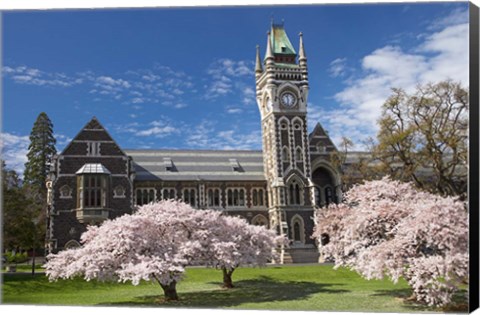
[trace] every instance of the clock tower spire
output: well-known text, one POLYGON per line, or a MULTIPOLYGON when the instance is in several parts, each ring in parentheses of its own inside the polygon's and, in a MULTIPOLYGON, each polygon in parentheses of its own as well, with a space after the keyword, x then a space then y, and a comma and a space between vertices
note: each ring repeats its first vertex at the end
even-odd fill
POLYGON ((303 33, 300 34, 299 56, 291 43, 282 22, 281 24, 272 23, 267 39, 266 52, 262 71, 256 66, 256 98, 261 117, 264 164, 264 171, 267 182, 269 197, 269 206, 270 226, 293 241, 291 248, 315 248, 314 243, 310 238, 313 231, 313 185, 311 179, 309 144, 307 129, 307 103, 309 87, 308 81, 307 62, 303 40, 303 33))

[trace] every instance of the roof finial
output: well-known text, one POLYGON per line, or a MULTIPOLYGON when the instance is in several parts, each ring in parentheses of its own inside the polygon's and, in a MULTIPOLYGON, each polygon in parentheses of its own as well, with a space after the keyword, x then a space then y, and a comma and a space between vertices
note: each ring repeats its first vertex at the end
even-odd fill
POLYGON ((267 33, 267 45, 265 59, 274 58, 271 45, 271 34, 269 30, 267 33))
POLYGON ((256 48, 256 60, 255 71, 256 75, 260 75, 263 71, 261 63, 259 48, 259 45, 257 45, 256 48))
POLYGON ((307 60, 303 42, 303 34, 301 31, 299 34, 300 39, 299 44, 299 57, 298 62, 299 60, 299 65, 306 68, 307 64, 307 60))

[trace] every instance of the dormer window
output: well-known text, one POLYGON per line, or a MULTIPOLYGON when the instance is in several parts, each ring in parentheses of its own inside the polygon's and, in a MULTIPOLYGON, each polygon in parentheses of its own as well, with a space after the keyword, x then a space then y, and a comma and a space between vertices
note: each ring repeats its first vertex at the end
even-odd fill
POLYGON ((233 171, 236 172, 242 172, 242 168, 239 163, 237 159, 229 159, 229 161, 233 171))
POLYGON ((281 49, 282 53, 286 52, 286 47, 281 47, 281 49))
POLYGON ((170 172, 171 172, 175 171, 175 168, 172 160, 170 159, 172 158, 164 158, 163 161, 164 161, 165 171, 170 172))
POLYGON ((100 142, 90 141, 91 142, 87 142, 87 156, 100 156, 100 142))

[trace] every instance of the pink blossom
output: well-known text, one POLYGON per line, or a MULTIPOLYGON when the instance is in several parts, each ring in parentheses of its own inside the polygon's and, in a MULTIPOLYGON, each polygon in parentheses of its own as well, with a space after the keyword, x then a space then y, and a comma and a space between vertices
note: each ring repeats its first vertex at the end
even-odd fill
POLYGON ((315 217, 316 224, 314 236, 319 239, 325 234, 329 236, 329 243, 320 247, 321 254, 326 258, 334 260, 336 269, 341 266, 355 270, 367 279, 381 279, 386 276, 396 283, 401 277, 407 280, 414 292, 416 299, 432 305, 444 305, 449 303, 454 292, 458 290, 459 283, 468 279, 468 215, 463 203, 451 197, 441 197, 425 192, 418 191, 410 184, 384 178, 381 180, 368 182, 354 187, 347 193, 344 203, 318 210, 315 217))

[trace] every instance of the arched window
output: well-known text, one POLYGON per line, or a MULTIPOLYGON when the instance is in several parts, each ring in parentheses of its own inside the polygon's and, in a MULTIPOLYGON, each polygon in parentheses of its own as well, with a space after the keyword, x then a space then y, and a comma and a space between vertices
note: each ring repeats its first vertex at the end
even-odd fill
POLYGON ((333 191, 331 187, 326 187, 325 190, 325 197, 326 205, 328 206, 329 204, 334 202, 334 196, 333 191))
POLYGON ((294 233, 294 241, 300 242, 301 241, 300 234, 300 224, 297 220, 294 224, 293 228, 294 232, 293 235, 294 233))
POLYGON ((297 147, 296 152, 295 158, 297 162, 303 162, 303 153, 300 147, 297 147))
POLYGON ((289 162, 290 160, 290 156, 288 147, 283 147, 282 152, 282 161, 285 162, 289 162))
POLYGON ((176 199, 176 192, 174 188, 164 188, 162 192, 162 197, 164 200, 175 199, 176 199))
POLYGON ((71 240, 69 241, 65 244, 64 249, 70 249, 77 248, 81 247, 80 243, 78 241, 74 240, 71 240))
POLYGON ((302 203, 303 186, 300 185, 297 181, 298 180, 293 180, 289 185, 289 201, 290 205, 301 205, 302 203))
POLYGON ((227 206, 234 207, 244 207, 245 205, 245 190, 242 188, 229 188, 227 191, 227 206))
POLYGON ((318 207, 319 206, 322 204, 321 194, 321 191, 319 187, 317 186, 314 187, 315 199, 315 203, 318 207))
POLYGON ((228 190, 227 197, 227 205, 229 206, 233 206, 233 192, 232 190, 228 190))
POLYGON ((252 192, 252 204, 253 206, 257 206, 258 204, 258 194, 256 189, 255 188, 252 192))
POLYGON ((193 188, 187 188, 183 190, 183 201, 188 204, 189 204, 193 207, 196 207, 196 190, 193 188))
POLYGON ((155 195, 155 188, 137 188, 136 191, 136 205, 143 205, 148 204, 155 201, 156 200, 155 195))
POLYGON ((207 201, 207 205, 210 207, 219 207, 220 205, 220 190, 217 188, 209 188, 207 192, 207 196, 208 200, 207 201))
POLYGON ((291 239, 296 243, 305 243, 305 237, 304 222, 302 217, 297 214, 291 220, 291 239))
POLYGON ((251 222, 252 225, 261 226, 268 226, 268 221, 266 217, 260 214, 259 214, 254 217, 253 218, 251 222))
POLYGON ((256 188, 252 189, 252 206, 263 206, 265 205, 264 194, 264 190, 261 188, 256 188))

